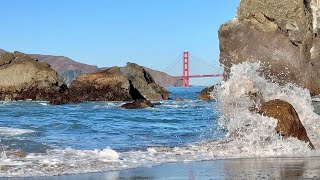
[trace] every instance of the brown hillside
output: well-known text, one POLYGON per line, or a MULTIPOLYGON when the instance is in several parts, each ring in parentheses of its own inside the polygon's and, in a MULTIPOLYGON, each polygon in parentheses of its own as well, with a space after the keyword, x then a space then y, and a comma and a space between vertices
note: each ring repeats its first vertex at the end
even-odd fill
POLYGON ((86 64, 77 62, 69 58, 63 56, 59 56, 45 55, 33 54, 32 56, 38 59, 39 61, 44 62, 48 62, 54 70, 55 69, 59 74, 61 73, 68 70, 75 70, 80 69, 83 73, 87 73, 94 72, 99 68, 97 66, 91 65, 86 64))
POLYGON ((180 86, 182 85, 182 81, 167 74, 163 72, 155 70, 145 67, 144 67, 151 75, 154 79, 156 83, 163 87, 170 86, 180 86))
POLYGON ((2 49, 0 49, 0 54, 5 53, 6 53, 6 51, 2 49))

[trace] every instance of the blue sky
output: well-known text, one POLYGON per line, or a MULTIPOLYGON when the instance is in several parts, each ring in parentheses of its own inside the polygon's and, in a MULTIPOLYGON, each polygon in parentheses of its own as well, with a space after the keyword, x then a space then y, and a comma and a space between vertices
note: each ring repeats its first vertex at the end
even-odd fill
MULTIPOLYGON (((187 50, 193 55, 210 62, 217 69, 211 69, 203 63, 190 63, 191 74, 203 74, 221 71, 219 67, 219 48, 217 31, 220 25, 234 17, 239 0, 89 0, 30 0, 26 1, 16 0, 2 0, 0 13, 1 21, 0 33, 1 35, 0 48, 10 51, 18 50, 23 52, 66 56, 77 61, 102 67, 108 67, 116 65, 122 66, 129 62, 134 62, 158 70, 165 70, 180 53, 187 50)), ((198 79, 190 81, 192 84, 203 85, 211 84, 212 79, 198 79)), ((182 67, 178 65, 168 71, 171 74, 180 74, 182 67)))

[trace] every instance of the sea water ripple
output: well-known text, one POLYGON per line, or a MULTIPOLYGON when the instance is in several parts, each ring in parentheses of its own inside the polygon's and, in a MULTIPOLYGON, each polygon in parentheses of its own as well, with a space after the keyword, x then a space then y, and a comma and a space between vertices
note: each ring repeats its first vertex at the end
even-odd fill
POLYGON ((275 131, 276 124, 274 120, 248 111, 250 103, 244 95, 252 82, 257 85, 265 99, 279 98, 290 102, 296 109, 310 137, 317 149, 320 149, 319 143, 315 140, 319 139, 319 116, 314 111, 308 91, 293 85, 281 86, 266 79, 258 73, 260 64, 241 64, 232 68, 230 79, 221 83, 214 94, 218 101, 203 101, 197 100, 197 96, 202 88, 171 88, 171 98, 180 97, 186 99, 182 101, 162 101, 160 105, 153 108, 130 110, 121 109, 122 102, 90 102, 70 105, 54 106, 47 105, 46 102, 31 102, 25 101, 0 103, 0 109, 2 121, 0 121, 0 166, 0 177, 39 176, 97 172, 158 165, 162 163, 242 158, 277 157, 305 157, 320 156, 320 150, 310 150, 306 144, 294 138, 283 139, 275 131))

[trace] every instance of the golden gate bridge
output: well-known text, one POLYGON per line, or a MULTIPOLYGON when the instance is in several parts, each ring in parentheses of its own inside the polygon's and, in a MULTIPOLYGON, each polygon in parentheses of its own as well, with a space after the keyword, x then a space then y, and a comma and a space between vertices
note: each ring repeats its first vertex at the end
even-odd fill
MULTIPOLYGON (((224 75, 222 74, 196 74, 190 75, 190 57, 192 57, 188 51, 185 51, 177 58, 178 60, 167 67, 164 71, 165 72, 166 72, 182 60, 182 75, 180 76, 174 76, 175 78, 182 79, 182 87, 188 87, 190 86, 189 81, 190 78, 197 78, 216 77, 220 77, 224 75)), ((200 61, 201 61, 204 63, 209 64, 209 63, 205 61, 200 59, 201 58, 194 57, 193 59, 200 61)))

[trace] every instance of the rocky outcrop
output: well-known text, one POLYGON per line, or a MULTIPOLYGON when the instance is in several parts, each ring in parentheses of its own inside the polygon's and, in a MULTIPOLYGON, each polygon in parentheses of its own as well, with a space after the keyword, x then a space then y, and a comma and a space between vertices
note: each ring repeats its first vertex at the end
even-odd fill
MULTIPOLYGON (((92 73, 101 70, 109 69, 106 67, 100 68, 96 67, 98 66, 81 63, 80 63, 69 58, 64 56, 43 55, 39 54, 28 54, 32 57, 36 59, 41 62, 46 62, 56 71, 57 71, 61 78, 69 87, 73 81, 81 74, 88 73, 92 73)), ((163 87, 170 86, 181 86, 182 84, 182 80, 169 75, 163 72, 152 69, 145 67, 143 67, 153 78, 155 82, 159 85, 163 87)), ((8 52, 0 48, 0 54, 8 52)))
POLYGON ((320 39, 318 35, 319 23, 319 14, 318 9, 319 5, 316 0, 256 0, 241 0, 238 10, 236 18, 222 25, 219 30, 220 52, 220 61, 225 68, 224 77, 228 78, 231 66, 246 61, 260 61, 263 67, 262 72, 267 76, 280 83, 286 83, 291 82, 303 87, 308 88, 312 94, 320 94, 320 39))
POLYGON ((147 72, 140 66, 133 63, 129 63, 124 67, 114 67, 104 70, 93 73, 80 75, 71 85, 69 89, 64 96, 57 98, 52 101, 53 104, 61 104, 70 102, 93 101, 128 101, 141 99, 156 100, 168 100, 168 91, 155 83, 151 75, 147 72))
POLYGON ((209 93, 213 92, 213 91, 215 87, 216 86, 212 86, 208 87, 202 90, 199 95, 199 99, 202 100, 208 100, 213 99, 212 95, 209 93))
POLYGON ((128 80, 131 86, 133 87, 129 89, 133 88, 139 91, 143 97, 149 100, 166 100, 169 98, 168 95, 169 92, 167 90, 155 83, 155 81, 151 75, 142 67, 134 63, 128 63, 127 66, 120 68, 122 73, 123 73, 128 80))
POLYGON ((49 100, 56 97, 67 89, 67 87, 56 72, 50 67, 48 63, 39 62, 34 58, 28 55, 18 52, 12 53, 4 53, 0 55, 0 100, 23 100, 27 99, 38 100, 49 100))
POLYGON ((281 135, 286 138, 289 137, 294 137, 302 141, 309 143, 310 148, 314 149, 314 147, 307 135, 307 133, 299 118, 299 117, 293 106, 287 102, 277 99, 263 103, 261 106, 258 111, 261 114, 265 116, 274 118, 278 121, 276 129, 277 133, 281 135))
MULTIPOLYGON (((139 94, 134 92, 130 93, 130 87, 133 87, 125 76, 121 71, 119 67, 114 67, 109 69, 88 74, 83 74, 77 77, 75 81, 71 84, 70 89, 71 94, 76 94, 80 101, 126 101, 131 100, 135 97, 143 97, 139 94)), ((134 91, 134 89, 131 90, 134 91)))
MULTIPOLYGON (((49 63, 54 70, 57 71, 63 81, 69 86, 70 86, 73 81, 81 74, 88 73, 92 73, 101 70, 109 69, 107 68, 99 68, 96 66, 77 62, 67 57, 61 56, 44 55, 36 54, 32 54, 31 56, 36 58, 41 62, 45 62, 49 63)), ((163 72, 144 67, 145 70, 151 74, 151 75, 154 79, 156 83, 163 87, 168 86, 181 86, 183 82, 179 79, 173 77, 163 72)), ((1 54, 1 49, 0 52, 1 54)))
POLYGON ((149 101, 150 100, 139 99, 137 100, 136 100, 132 102, 127 103, 122 105, 121 108, 128 109, 139 109, 151 107, 154 107, 154 104, 149 101))

